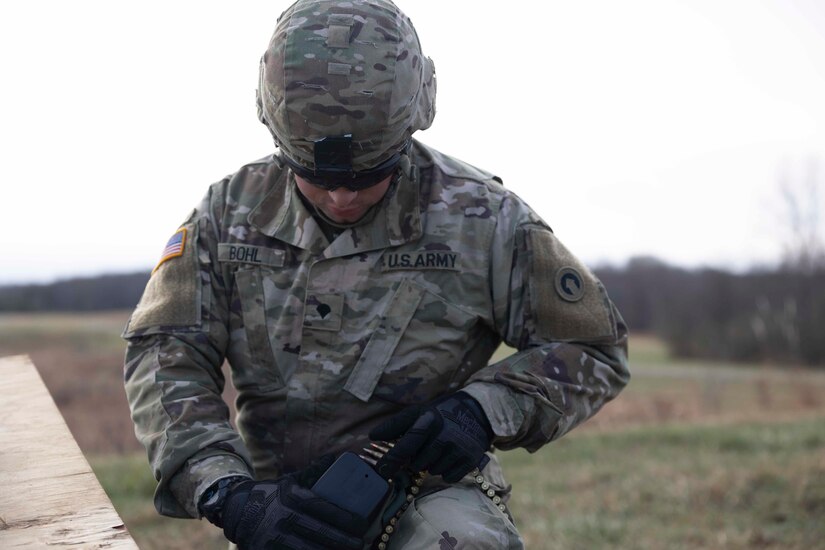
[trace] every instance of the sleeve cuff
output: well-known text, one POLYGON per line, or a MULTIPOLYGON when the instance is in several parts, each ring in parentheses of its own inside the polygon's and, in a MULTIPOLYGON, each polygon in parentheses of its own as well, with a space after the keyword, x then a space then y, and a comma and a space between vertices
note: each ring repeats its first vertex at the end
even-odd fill
POLYGON ((224 453, 203 457, 195 457, 189 460, 169 481, 167 495, 155 494, 155 507, 168 504, 167 500, 172 499, 178 508, 182 508, 190 518, 200 518, 198 504, 203 493, 218 480, 229 477, 236 476, 254 477, 252 470, 246 462, 236 455, 224 453))
POLYGON ((472 396, 480 405, 486 414, 496 438, 512 438, 518 433, 524 421, 524 416, 517 402, 508 389, 488 382, 472 382, 460 390, 472 396))

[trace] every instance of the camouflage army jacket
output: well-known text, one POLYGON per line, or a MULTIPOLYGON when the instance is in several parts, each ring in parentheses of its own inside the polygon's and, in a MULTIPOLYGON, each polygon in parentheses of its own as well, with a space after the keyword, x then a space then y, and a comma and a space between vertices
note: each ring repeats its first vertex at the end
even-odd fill
POLYGON ((535 450, 591 416, 627 383, 626 327, 599 281, 558 241, 548 226, 522 201, 489 174, 416 142, 374 217, 368 223, 347 229, 330 243, 300 199, 291 174, 276 155, 251 163, 213 186, 169 244, 123 334, 129 343, 125 367, 125 385, 138 437, 147 448, 158 486, 154 504, 163 515, 197 516, 197 499, 210 484, 227 475, 248 474, 267 479, 304 466, 315 456, 364 447, 369 429, 403 407, 462 389, 479 400, 495 430, 495 447, 535 450), (226 358, 237 391, 238 431, 233 429, 221 393, 225 383, 220 368, 226 358), (514 355, 487 365, 501 341, 518 350, 514 355))

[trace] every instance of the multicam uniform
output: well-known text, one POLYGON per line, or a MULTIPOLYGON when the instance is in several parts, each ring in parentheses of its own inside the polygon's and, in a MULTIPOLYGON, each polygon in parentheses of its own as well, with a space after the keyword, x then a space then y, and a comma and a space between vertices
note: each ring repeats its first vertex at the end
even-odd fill
MULTIPOLYGON (((331 244, 299 196, 291 174, 276 154, 248 165, 210 188, 203 202, 184 223, 178 237, 184 244, 157 267, 124 333, 129 342, 124 378, 138 437, 147 448, 158 486, 154 501, 161 514, 198 517, 197 502, 204 490, 219 478, 238 474, 270 479, 305 466, 318 455, 360 449, 368 444, 368 430, 406 406, 461 389, 476 398, 489 418, 499 450, 521 447, 534 451, 594 414, 627 383, 626 327, 598 280, 559 242, 547 226, 530 208, 489 174, 414 142, 386 196, 364 223, 343 230, 331 244), (228 410, 220 396, 224 383, 220 368, 226 357, 237 389, 238 434, 228 422, 228 410), (491 365, 487 363, 501 340, 520 351, 491 365)), ((447 522, 449 544, 464 544, 517 545, 518 537, 511 523, 493 506, 473 521, 455 521, 456 506, 439 504, 433 494, 430 514, 422 503, 405 514, 433 524, 412 543, 415 519, 403 521, 395 543, 407 547, 431 548, 444 533, 439 521, 447 522)), ((506 485, 494 456, 483 472, 493 487, 503 490, 506 485)))

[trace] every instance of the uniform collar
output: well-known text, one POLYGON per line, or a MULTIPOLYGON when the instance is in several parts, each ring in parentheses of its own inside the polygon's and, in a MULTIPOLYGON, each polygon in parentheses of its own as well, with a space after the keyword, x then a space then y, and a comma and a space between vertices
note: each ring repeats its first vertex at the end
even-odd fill
POLYGON ((379 206, 379 210, 370 222, 346 229, 333 242, 329 243, 311 213, 301 201, 294 183, 294 178, 289 170, 282 170, 270 191, 250 213, 248 219, 250 224, 264 234, 292 245, 329 258, 343 256, 396 246, 419 239, 422 234, 418 174, 408 155, 403 155, 399 165, 400 175, 396 184, 389 189, 379 206))

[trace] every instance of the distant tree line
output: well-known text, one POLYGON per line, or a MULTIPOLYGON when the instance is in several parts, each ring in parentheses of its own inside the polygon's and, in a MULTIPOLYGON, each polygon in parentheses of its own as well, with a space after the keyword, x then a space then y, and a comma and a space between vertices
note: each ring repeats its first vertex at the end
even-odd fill
MULTIPOLYGON (((633 258, 624 267, 605 267, 595 270, 633 332, 651 332, 663 338, 673 355, 680 357, 715 358, 739 361, 765 361, 825 367, 825 268, 821 263, 801 269, 785 262, 778 268, 740 274, 714 269, 685 269, 671 266, 653 258, 633 258)), ((148 271, 131 274, 72 279, 45 285, 0 286, 0 312, 25 311, 83 311, 134 308, 149 277, 148 271)))
POLYGON ((655 333, 664 339, 673 355, 688 358, 716 358, 737 361, 765 361, 825 367, 825 268, 820 265, 811 269, 799 269, 787 263, 778 268, 739 274, 713 269, 688 270, 674 267, 651 258, 635 258, 622 268, 601 268, 597 272, 632 330, 655 333))
POLYGON ((0 312, 47 312, 92 311, 135 308, 150 275, 150 271, 127 274, 105 275, 96 277, 68 279, 48 284, 36 284, 5 286, 0 287, 0 312))

